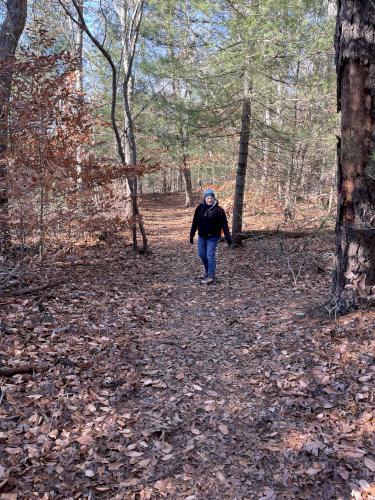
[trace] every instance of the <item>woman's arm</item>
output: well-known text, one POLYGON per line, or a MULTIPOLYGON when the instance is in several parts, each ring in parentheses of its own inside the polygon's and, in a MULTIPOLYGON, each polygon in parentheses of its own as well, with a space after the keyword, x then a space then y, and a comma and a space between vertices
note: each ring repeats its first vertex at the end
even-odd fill
POLYGON ((228 244, 228 245, 232 244, 232 239, 230 233, 230 231, 228 225, 227 217, 225 212, 222 208, 222 230, 223 228, 225 238, 228 244))
POLYGON ((193 243, 194 238, 198 225, 198 217, 199 209, 200 207, 198 206, 195 210, 195 211, 194 215, 190 232, 190 242, 193 243))

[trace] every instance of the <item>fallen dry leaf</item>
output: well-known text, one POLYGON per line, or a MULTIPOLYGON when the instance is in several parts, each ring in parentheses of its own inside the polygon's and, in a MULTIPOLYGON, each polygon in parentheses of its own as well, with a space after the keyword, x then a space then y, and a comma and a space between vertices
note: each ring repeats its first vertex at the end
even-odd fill
MULTIPOLYGON (((362 311, 333 319, 320 306, 329 295, 329 264, 333 248, 332 233, 299 238, 273 236, 249 238, 238 251, 231 252, 219 244, 218 281, 211 287, 202 287, 195 277, 195 249, 182 241, 191 224, 191 210, 180 208, 182 196, 153 197, 145 193, 141 199, 155 252, 150 256, 133 256, 124 242, 125 236, 115 242, 74 246, 56 261, 53 253, 35 267, 35 274, 25 277, 25 284, 43 278, 43 284, 62 270, 67 280, 63 286, 28 296, 1 296, 1 361, 12 366, 43 366, 46 370, 6 379, 0 410, 1 480, 7 481, 2 490, 23 499, 31 494, 42 499, 53 494, 58 498, 103 495, 107 498, 139 496, 140 500, 150 500, 159 495, 168 498, 242 498, 267 499, 290 498, 302 492, 312 498, 324 498, 332 492, 339 498, 349 498, 356 488, 361 496, 372 493, 359 487, 373 484, 374 471, 374 421, 375 311, 362 311), (301 271, 295 284, 286 259, 296 275, 301 271), (47 325, 54 318, 53 329, 47 325)), ((269 201, 247 199, 254 210, 269 210, 269 201)), ((245 220, 253 230, 262 229, 257 215, 245 220)), ((310 204, 298 204, 297 209, 310 210, 310 204)), ((100 186, 97 203, 102 203, 100 186)))
POLYGON ((372 472, 375 472, 375 460, 372 459, 368 457, 367 456, 364 460, 364 463, 367 468, 372 472))
POLYGON ((75 439, 76 441, 82 445, 86 445, 90 446, 94 444, 94 440, 90 435, 86 434, 75 439))
POLYGON ((134 458, 142 456, 144 453, 145 452, 130 451, 125 453, 126 456, 134 458))
POLYGON ((229 434, 229 430, 227 425, 225 424, 219 424, 218 427, 220 431, 223 435, 227 435, 229 434))
POLYGON ((6 447, 5 450, 8 454, 12 455, 16 455, 22 452, 23 450, 22 448, 18 447, 6 447))
POLYGON ((7 473, 7 471, 5 467, 0 464, 0 479, 2 479, 6 477, 7 473))

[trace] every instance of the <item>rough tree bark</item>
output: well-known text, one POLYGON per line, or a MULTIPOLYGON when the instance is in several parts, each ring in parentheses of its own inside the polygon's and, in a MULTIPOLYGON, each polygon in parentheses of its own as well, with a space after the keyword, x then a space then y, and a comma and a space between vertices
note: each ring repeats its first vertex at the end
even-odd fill
POLYGON ((249 82, 246 74, 245 73, 244 84, 244 96, 242 108, 242 114, 240 138, 238 163, 236 177, 235 193, 234 197, 232 231, 233 243, 240 246, 242 243, 242 239, 239 235, 242 231, 242 226, 243 206, 245 187, 247 165, 249 144, 250 132, 251 105, 249 95, 249 82))
POLYGON ((333 303, 337 313, 345 313, 358 308, 362 304, 369 304, 374 297, 375 271, 375 107, 375 2, 371 0, 338 0, 338 8, 335 40, 338 93, 338 111, 341 111, 341 139, 338 145, 338 198, 336 232, 336 263, 333 284, 333 303))
POLYGON ((186 196, 185 207, 191 207, 193 204, 193 197, 192 184, 191 173, 190 169, 187 165, 187 155, 183 153, 182 158, 182 164, 181 171, 183 175, 185 182, 185 194, 186 196))
POLYGON ((10 243, 10 236, 8 222, 8 202, 7 171, 6 154, 8 142, 8 106, 11 93, 12 73, 12 61, 21 35, 25 26, 27 13, 27 0, 7 0, 6 5, 6 13, 5 18, 0 28, 0 135, 0 253, 4 253, 9 249, 10 243))
MULTIPOLYGON (((179 137, 181 148, 183 152, 181 155, 181 163, 180 170, 183 176, 185 183, 185 207, 191 207, 193 204, 193 195, 192 184, 191 173, 190 169, 187 164, 188 156, 187 151, 189 143, 188 123, 188 119, 187 117, 185 128, 181 127, 179 137)), ((183 97, 186 98, 186 95, 183 97)))
MULTIPOLYGON (((190 140, 189 137, 189 116, 187 116, 184 124, 180 126, 179 132, 179 136, 178 136, 182 152, 181 157, 181 163, 180 170, 182 173, 185 183, 185 207, 191 207, 193 204, 193 196, 191 174, 190 168, 188 166, 188 155, 187 153, 190 140)), ((188 84, 185 90, 180 93, 185 101, 190 101, 191 97, 191 91, 188 84)), ((176 87, 173 83, 173 88, 176 96, 176 87)))

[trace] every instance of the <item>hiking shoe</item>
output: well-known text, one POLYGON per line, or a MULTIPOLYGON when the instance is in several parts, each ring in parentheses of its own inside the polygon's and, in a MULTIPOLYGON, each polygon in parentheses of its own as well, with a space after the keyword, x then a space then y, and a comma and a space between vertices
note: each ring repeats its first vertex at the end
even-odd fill
POLYGON ((204 280, 202 280, 202 284, 208 284, 206 285, 213 284, 215 281, 216 280, 212 277, 208 277, 204 280))
POLYGON ((199 279, 202 280, 206 280, 208 278, 208 274, 206 273, 202 275, 202 277, 201 275, 199 279))

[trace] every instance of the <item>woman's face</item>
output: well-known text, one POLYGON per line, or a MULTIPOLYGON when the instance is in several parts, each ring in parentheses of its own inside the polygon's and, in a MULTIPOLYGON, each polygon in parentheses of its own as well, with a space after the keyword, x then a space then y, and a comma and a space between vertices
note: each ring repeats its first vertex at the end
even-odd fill
POLYGON ((214 197, 210 195, 208 195, 205 199, 206 204, 208 205, 212 205, 214 201, 214 197))

